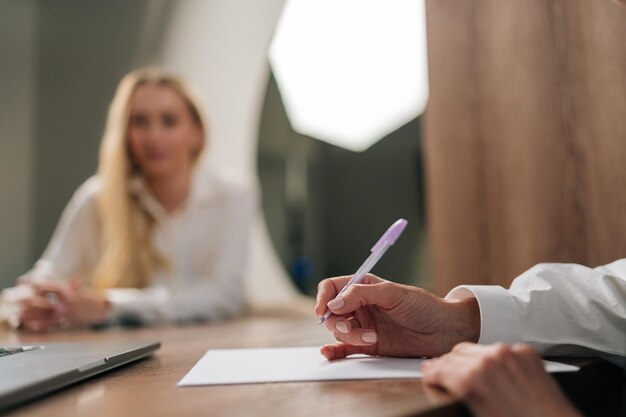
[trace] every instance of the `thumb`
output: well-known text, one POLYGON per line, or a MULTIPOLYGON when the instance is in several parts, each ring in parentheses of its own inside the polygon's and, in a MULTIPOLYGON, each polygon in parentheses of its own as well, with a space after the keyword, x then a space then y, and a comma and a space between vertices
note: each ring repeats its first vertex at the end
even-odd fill
POLYGON ((330 361, 344 358, 350 355, 363 353, 367 354, 371 350, 371 346, 356 346, 341 342, 336 342, 336 343, 323 346, 320 350, 321 354, 328 360, 330 361))

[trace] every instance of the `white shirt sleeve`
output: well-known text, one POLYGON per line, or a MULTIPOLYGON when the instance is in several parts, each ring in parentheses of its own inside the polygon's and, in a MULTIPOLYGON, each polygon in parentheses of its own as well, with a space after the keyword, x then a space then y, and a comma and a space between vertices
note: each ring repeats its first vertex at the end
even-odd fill
POLYGON ((249 257, 251 236, 250 235, 253 214, 257 199, 255 193, 247 188, 235 190, 226 218, 221 219, 225 233, 221 235, 219 245, 220 251, 214 262, 207 265, 206 274, 194 280, 193 284, 180 287, 172 294, 170 307, 176 321, 186 321, 195 319, 206 320, 217 320, 231 317, 241 312, 245 304, 244 275, 249 257))
MULTIPOLYGON (((106 290, 106 296, 111 305, 111 318, 122 318, 129 317, 147 323, 170 322, 187 322, 196 320, 211 321, 227 318, 240 313, 245 303, 243 280, 249 253, 251 224, 253 211, 257 200, 256 192, 247 188, 233 188, 227 191, 229 201, 223 217, 212 221, 220 225, 220 232, 206 239, 218 239, 219 252, 212 259, 205 262, 205 269, 196 276, 175 276, 171 278, 179 281, 176 285, 154 284, 145 289, 123 288, 113 288, 106 290)), ((171 253, 174 261, 182 261, 171 253)), ((204 244, 198 240, 197 245, 204 244)))
POLYGON ((100 187, 100 182, 96 177, 92 177, 78 188, 64 210, 53 234, 52 238, 42 256, 31 270, 24 274, 20 279, 35 281, 50 280, 65 280, 76 276, 85 279, 94 267, 97 258, 99 238, 99 226, 97 202, 95 198, 100 187))
POLYGON ((472 295, 478 300, 481 316, 481 330, 479 343, 486 344, 498 341, 508 343, 525 342, 530 344, 541 353, 558 355, 599 353, 608 359, 618 363, 626 359, 626 259, 621 259, 610 264, 592 269, 578 264, 539 264, 517 277, 507 291, 501 287, 472 285, 456 287, 445 298, 465 298, 472 295))

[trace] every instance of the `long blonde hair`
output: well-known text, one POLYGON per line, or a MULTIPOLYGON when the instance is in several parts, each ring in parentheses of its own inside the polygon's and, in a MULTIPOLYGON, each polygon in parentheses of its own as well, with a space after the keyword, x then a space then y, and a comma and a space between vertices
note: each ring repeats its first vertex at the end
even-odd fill
POLYGON ((91 276, 93 287, 99 289, 115 287, 131 287, 140 288, 149 284, 153 272, 158 268, 168 267, 168 260, 158 253, 152 243, 152 236, 156 221, 140 204, 136 196, 131 193, 130 178, 138 172, 130 154, 127 135, 130 121, 131 101, 134 92, 140 85, 155 84, 170 87, 180 95, 186 102, 193 120, 199 125, 203 134, 201 148, 195 156, 194 164, 198 159, 205 142, 207 127, 199 102, 191 91, 179 78, 154 68, 147 68, 134 71, 126 75, 119 84, 109 109, 105 132, 101 142, 99 158, 98 175, 102 183, 98 201, 101 223, 101 245, 100 258, 91 276))

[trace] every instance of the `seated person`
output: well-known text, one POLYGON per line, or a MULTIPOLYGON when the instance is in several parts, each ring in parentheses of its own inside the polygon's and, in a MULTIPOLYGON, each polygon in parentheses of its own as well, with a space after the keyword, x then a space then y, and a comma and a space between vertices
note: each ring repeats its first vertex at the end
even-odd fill
POLYGON ((7 291, 25 292, 15 319, 21 327, 33 331, 41 331, 57 327, 87 326, 115 319, 126 319, 149 323, 223 319, 240 313, 244 305, 243 277, 249 250, 249 233, 256 194, 230 178, 207 169, 198 169, 199 161, 206 148, 207 125, 197 99, 180 79, 155 69, 142 69, 130 73, 121 80, 110 108, 101 147, 97 174, 80 186, 67 206, 45 252, 34 268, 19 279, 20 285, 7 291))

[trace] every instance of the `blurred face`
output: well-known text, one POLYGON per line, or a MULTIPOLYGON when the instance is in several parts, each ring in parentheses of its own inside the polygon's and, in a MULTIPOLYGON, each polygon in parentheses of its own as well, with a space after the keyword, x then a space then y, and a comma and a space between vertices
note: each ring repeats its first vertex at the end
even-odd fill
POLYGON ((146 84, 137 88, 131 98, 131 108, 128 135, 129 145, 131 156, 144 175, 150 179, 156 179, 176 175, 191 168, 195 155, 199 151, 202 144, 202 131, 199 125, 193 118, 187 104, 181 95, 172 87, 154 84, 146 84))

